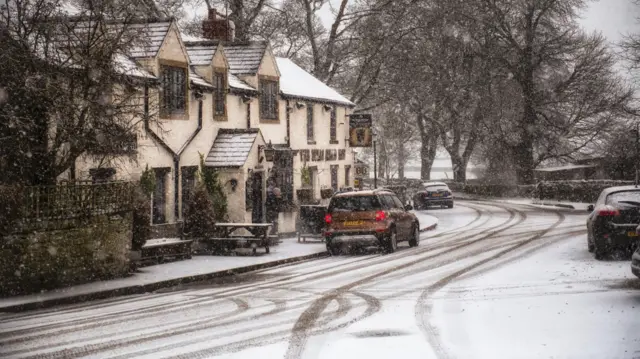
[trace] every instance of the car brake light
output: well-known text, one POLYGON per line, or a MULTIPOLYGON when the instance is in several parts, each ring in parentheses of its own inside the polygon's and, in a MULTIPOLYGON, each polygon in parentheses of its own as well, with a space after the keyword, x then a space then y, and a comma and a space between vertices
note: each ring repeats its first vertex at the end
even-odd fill
POLYGON ((619 215, 620 214, 619 210, 613 207, 609 206, 602 207, 604 208, 599 209, 597 213, 599 217, 614 217, 619 215))
POLYGON ((386 219, 386 213, 383 211, 377 211, 375 215, 375 220, 378 221, 382 221, 386 219))
POLYGON ((332 215, 330 214, 326 214, 325 217, 325 223, 327 224, 331 224, 332 222, 332 215))

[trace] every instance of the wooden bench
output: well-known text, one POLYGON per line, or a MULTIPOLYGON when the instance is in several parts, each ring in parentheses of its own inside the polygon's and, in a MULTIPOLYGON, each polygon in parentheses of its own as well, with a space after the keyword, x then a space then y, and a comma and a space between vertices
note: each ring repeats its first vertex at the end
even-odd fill
POLYGON ((185 240, 178 238, 162 238, 158 239, 149 239, 141 249, 141 256, 140 260, 144 261, 154 259, 159 261, 163 261, 165 257, 173 257, 185 259, 190 259, 192 256, 192 240, 185 240))
POLYGON ((258 247, 264 247, 267 254, 270 253, 270 247, 278 243, 278 236, 270 236, 268 233, 272 225, 271 223, 218 223, 214 226, 219 237, 210 237, 200 238, 201 241, 220 244, 222 246, 233 248, 251 248, 256 255, 258 247), (233 235, 234 231, 245 228, 252 235, 233 235))

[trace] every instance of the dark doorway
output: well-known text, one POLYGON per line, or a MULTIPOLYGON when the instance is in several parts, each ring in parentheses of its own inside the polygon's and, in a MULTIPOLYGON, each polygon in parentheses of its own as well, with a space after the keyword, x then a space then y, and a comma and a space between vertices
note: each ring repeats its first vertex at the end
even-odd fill
POLYGON ((153 196, 153 224, 159 224, 166 223, 166 186, 165 179, 166 175, 169 171, 169 169, 163 168, 156 168, 154 169, 156 180, 156 185, 155 190, 153 196))
POLYGON ((264 222, 263 213, 263 173, 259 172, 254 172, 252 178, 252 194, 251 198, 252 204, 252 223, 260 223, 264 222))

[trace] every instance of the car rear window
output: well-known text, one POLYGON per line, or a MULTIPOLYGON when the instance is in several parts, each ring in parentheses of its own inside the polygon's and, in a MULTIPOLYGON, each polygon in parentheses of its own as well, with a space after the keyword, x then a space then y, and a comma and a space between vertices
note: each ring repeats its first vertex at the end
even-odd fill
POLYGON ((427 185, 426 190, 431 191, 447 191, 449 190, 448 186, 444 185, 431 185, 433 186, 428 186, 427 185))
POLYGON ((376 196, 352 196, 348 197, 336 197, 332 199, 329 208, 329 212, 339 211, 368 211, 381 209, 381 204, 376 196))
POLYGON ((617 203, 621 201, 625 201, 640 202, 640 190, 630 190, 632 191, 627 191, 615 192, 608 195, 606 199, 606 204, 612 204, 617 203))

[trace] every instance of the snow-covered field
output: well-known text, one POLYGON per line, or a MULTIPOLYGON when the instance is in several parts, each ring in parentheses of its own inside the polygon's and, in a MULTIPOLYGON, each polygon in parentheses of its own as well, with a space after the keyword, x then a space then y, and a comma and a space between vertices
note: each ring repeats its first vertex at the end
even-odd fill
POLYGON ((124 297, 27 313, 0 315, 0 357, 81 358, 329 358, 627 358, 640 357, 639 329, 635 305, 640 303, 638 281, 630 275, 628 261, 596 262, 586 251, 585 226, 586 213, 559 209, 544 209, 522 204, 459 201, 454 209, 431 210, 424 212, 439 218, 437 230, 423 233, 419 248, 410 248, 405 244, 394 254, 345 255, 274 268, 146 295, 124 297))

